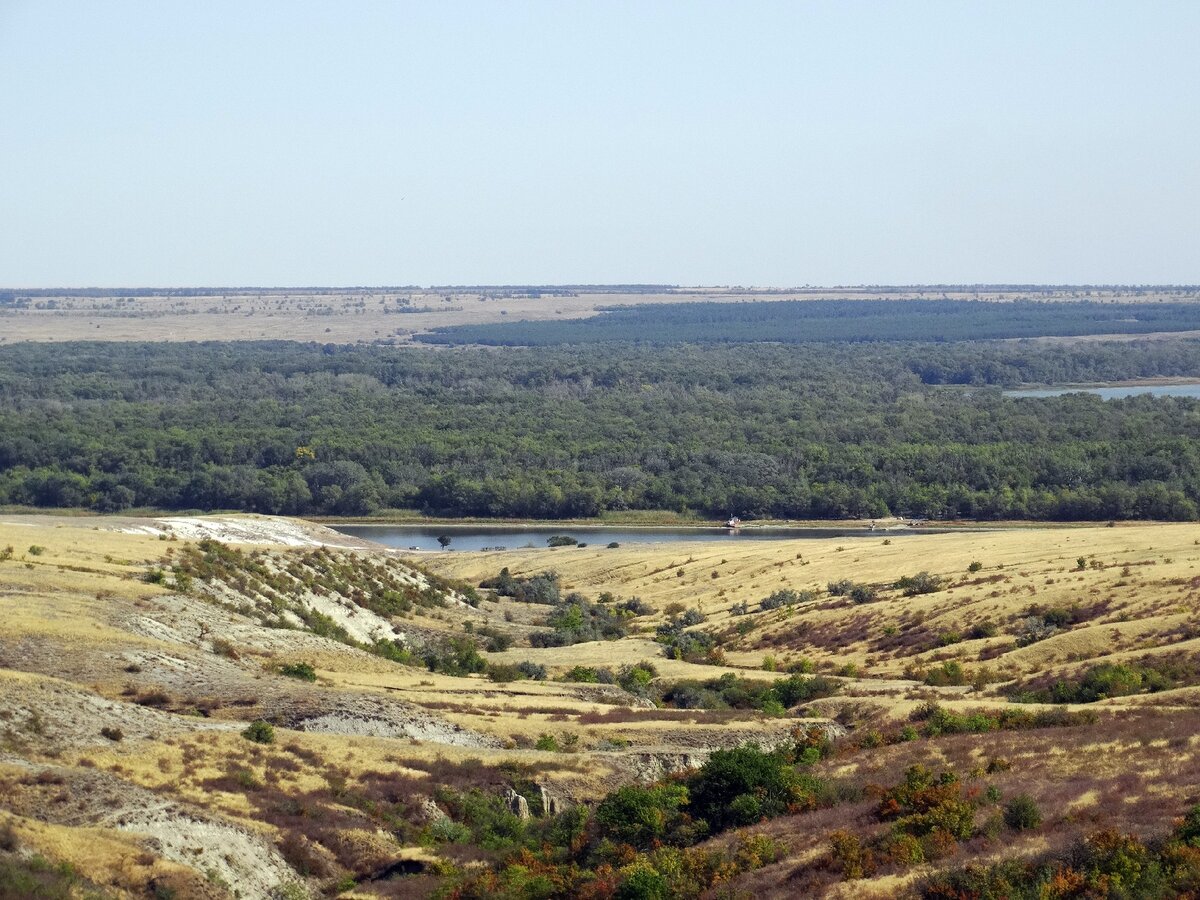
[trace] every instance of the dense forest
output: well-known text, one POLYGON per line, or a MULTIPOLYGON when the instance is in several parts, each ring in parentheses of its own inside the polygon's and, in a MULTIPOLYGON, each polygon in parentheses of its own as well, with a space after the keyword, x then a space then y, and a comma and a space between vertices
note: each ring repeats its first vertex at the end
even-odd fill
POLYGON ((636 341, 654 343, 677 342, 708 343, 755 342, 782 342, 951 341, 1186 331, 1200 329, 1200 304, 1193 302, 1153 302, 1037 301, 991 302, 968 300, 834 300, 711 302, 651 304, 611 308, 592 318, 442 327, 417 338, 428 343, 538 346, 636 341))
POLYGON ((123 510, 131 507, 357 515, 385 508, 417 508, 437 514, 542 518, 592 516, 606 510, 663 509, 748 517, 914 516, 1043 519, 1196 518, 1200 503, 1200 401, 1148 396, 1105 402, 1091 395, 1015 400, 1001 396, 998 385, 1200 374, 1200 342, 1182 341, 1060 346, 1034 343, 702 346, 427 350, 283 343, 135 344, 23 344, 0 348, 0 504, 123 510))

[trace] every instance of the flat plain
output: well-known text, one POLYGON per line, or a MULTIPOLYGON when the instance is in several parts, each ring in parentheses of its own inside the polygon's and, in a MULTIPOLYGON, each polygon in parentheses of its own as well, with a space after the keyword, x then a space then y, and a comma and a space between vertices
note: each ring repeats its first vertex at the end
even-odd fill
POLYGON ((288 340, 330 343, 407 343, 414 334, 448 326, 589 317, 604 308, 643 304, 811 299, 968 299, 1006 301, 1024 298, 1114 300, 1138 303, 1180 298, 1177 291, 1066 288, 1060 289, 929 287, 886 288, 863 287, 783 290, 744 288, 650 288, 630 290, 480 287, 476 288, 218 289, 186 292, 142 290, 136 291, 5 291, 13 300, 0 305, 0 343, 31 341, 173 341, 288 340))

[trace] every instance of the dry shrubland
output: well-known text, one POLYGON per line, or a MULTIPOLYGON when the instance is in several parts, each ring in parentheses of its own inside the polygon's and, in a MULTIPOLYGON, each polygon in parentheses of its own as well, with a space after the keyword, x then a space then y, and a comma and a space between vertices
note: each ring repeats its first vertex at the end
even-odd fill
POLYGON ((1179 891, 1195 869, 1188 818, 1200 779, 1200 572, 1196 528, 1170 525, 1043 528, 810 540, 425 554, 413 561, 367 546, 236 545, 120 532, 124 521, 47 518, 0 525, 0 546, 37 547, 0 563, 0 885, 36 884, 59 894, 241 896, 368 895, 532 896, 534 883, 570 896, 698 896, 709 890, 775 896, 973 896, 1053 882, 1098 891, 1120 858, 1139 858, 1145 891, 1179 891), (478 587, 507 567, 515 579, 553 571, 555 591, 520 599, 478 587), (651 833, 626 829, 629 814, 659 823, 651 833))

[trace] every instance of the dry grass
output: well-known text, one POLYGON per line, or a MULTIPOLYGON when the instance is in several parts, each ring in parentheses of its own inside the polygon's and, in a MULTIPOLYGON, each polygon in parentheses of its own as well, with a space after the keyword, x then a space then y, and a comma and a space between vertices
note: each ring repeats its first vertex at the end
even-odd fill
POLYGON ((1200 623, 1200 582, 1195 582, 1200 555, 1195 526, 1139 524, 1113 527, 1048 527, 937 535, 896 535, 885 545, 886 535, 816 540, 640 545, 609 549, 518 550, 501 553, 441 553, 427 560, 434 571, 475 582, 507 565, 516 575, 554 569, 566 586, 595 596, 604 589, 624 597, 639 596, 660 610, 673 603, 701 609, 714 627, 725 628, 748 620, 728 615, 730 605, 745 600, 753 611, 761 598, 780 588, 821 591, 827 583, 844 578, 881 586, 881 601, 858 606, 847 601, 823 599, 814 604, 754 615, 752 630, 725 652, 731 664, 757 667, 768 653, 784 661, 802 656, 836 665, 852 662, 872 675, 896 677, 912 666, 954 657, 974 666, 984 654, 989 666, 1017 673, 1139 649, 1186 637, 1188 627, 1200 623), (1045 609, 1079 607, 1095 617, 1024 649, 1013 646, 1015 623, 1035 606, 1045 609), (896 579, 925 569, 947 580, 945 590, 909 598, 888 588, 896 579), (981 620, 996 624, 997 637, 940 645, 941 635, 963 636, 981 620), (968 573, 972 561, 982 562, 982 572, 968 573))
MULTIPOLYGON (((35 766, 0 765, 11 803, 28 803, 66 788, 28 780, 44 764, 114 777, 121 783, 221 817, 302 853, 305 823, 279 813, 287 796, 320 805, 325 838, 342 829, 335 857, 356 864, 421 848, 384 846, 363 821, 333 809, 329 786, 343 778, 363 791, 417 791, 444 781, 497 787, 498 772, 536 771, 538 780, 578 799, 593 800, 635 774, 639 758, 691 754, 717 745, 782 734, 796 722, 747 713, 639 709, 608 688, 551 681, 494 682, 432 673, 299 633, 261 628, 194 595, 182 602, 139 576, 178 543, 96 529, 90 519, 8 522, 0 516, 0 548, 11 543, 16 556, 0 567, 0 695, 7 703, 46 704, 45 722, 0 713, 0 734, 14 734, 5 748, 35 766), (505 745, 474 748, 395 738, 278 729, 274 745, 255 746, 238 733, 260 694, 318 705, 353 696, 399 701, 505 745), (80 732, 90 739, 75 746, 57 739, 50 708, 86 719, 95 709, 71 706, 97 693, 135 711, 121 742, 97 738, 101 718, 80 732), (223 635, 243 634, 235 659, 214 652, 207 637, 188 637, 189 608, 223 635), (314 663, 319 679, 310 686, 272 673, 273 664, 298 658, 314 663), (578 737, 580 753, 551 753, 531 749, 541 734, 578 737), (176 625, 176 637, 146 637, 129 629, 142 618, 176 625), (179 714, 202 700, 205 689, 226 701, 205 719, 179 714), (166 693, 168 713, 136 706, 134 700, 166 693), (615 738, 630 742, 629 750, 594 749, 615 738), (305 648, 263 650, 259 638, 305 648), (144 671, 127 672, 130 658, 145 659, 144 671), (169 674, 195 670, 192 682, 169 674)), ((760 667, 768 654, 782 666, 803 658, 830 672, 852 662, 860 668, 837 695, 811 703, 807 712, 846 723, 854 735, 897 731, 928 698, 958 712, 1008 704, 995 685, 934 688, 916 684, 904 673, 950 660, 997 678, 1066 678, 1099 661, 1177 660, 1200 653, 1200 547, 1195 526, 1139 525, 1113 527, 1035 528, 976 533, 807 540, 422 555, 421 562, 439 573, 477 582, 507 565, 517 574, 556 569, 569 589, 643 597, 660 612, 632 623, 636 633, 623 640, 537 650, 519 643, 546 608, 526 609, 506 623, 510 602, 417 611, 399 623, 419 634, 463 634, 464 620, 508 630, 519 644, 490 660, 541 662, 554 675, 576 665, 614 668, 650 660, 662 679, 780 678, 760 667), (705 611, 705 627, 723 635, 728 665, 709 667, 665 658, 652 630, 673 602, 705 611), (781 587, 812 591, 843 577, 880 586, 880 600, 862 605, 824 595, 807 606, 755 613, 758 599, 781 587), (1072 622, 1053 638, 1016 648, 1012 631, 1031 609, 1072 611, 1072 622), (907 599, 888 585, 922 569, 947 579, 943 590, 907 599), (997 625, 995 637, 966 638, 969 627, 985 620, 997 625), (745 599, 751 614, 733 618, 727 608, 745 599), (940 636, 957 631, 965 640, 941 645, 940 636)), ((1104 820, 1148 834, 1195 801, 1200 776, 1200 684, 1102 702, 1096 725, 943 737, 842 752, 821 765, 823 775, 860 785, 891 784, 913 762, 970 773, 1001 755, 1012 767, 989 778, 1005 795, 1028 790, 1048 813, 1044 830, 1006 845, 964 844, 950 863, 1054 846, 1104 820)), ((913 873, 885 872, 868 884, 847 885, 816 867, 829 831, 864 814, 861 803, 759 825, 791 847, 786 861, 743 878, 736 887, 764 895, 887 896, 907 888, 913 873)), ((75 828, 23 815, 13 828, 27 846, 75 864, 89 879, 136 893, 152 880, 198 878, 196 872, 146 850, 135 835, 98 833, 83 817, 75 828)), ((279 558, 306 551, 274 547, 279 558)))

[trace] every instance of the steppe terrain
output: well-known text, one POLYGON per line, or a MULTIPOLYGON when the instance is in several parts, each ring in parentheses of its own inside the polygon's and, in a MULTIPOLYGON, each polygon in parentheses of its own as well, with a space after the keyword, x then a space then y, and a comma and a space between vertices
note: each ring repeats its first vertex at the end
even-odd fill
POLYGON ((747 831, 771 837, 781 852, 725 882, 721 896, 895 896, 938 868, 1051 851, 1103 826, 1154 838, 1200 799, 1200 527, 1147 524, 848 539, 568 548, 487 553, 398 554, 298 520, 240 517, 156 519, 0 516, 0 873, 11 879, 21 865, 73 896, 425 896, 475 858, 443 835, 458 808, 446 792, 477 790, 509 798, 514 810, 533 819, 598 800, 621 784, 649 782, 700 765, 714 750, 754 742, 772 748, 818 732, 832 749, 812 769, 845 795, 828 806, 764 820, 747 831), (1003 795, 1031 794, 1045 815, 1041 827, 1010 833, 987 829, 917 866, 877 864, 855 872, 829 847, 848 829, 870 838, 880 789, 918 763, 1003 795), (650 662, 657 686, 734 676, 772 684, 790 671, 828 680, 829 690, 788 710, 680 707, 610 684, 558 680, 578 666, 616 670, 650 662), (516 578, 554 571, 563 588, 611 605, 642 598, 624 638, 558 647, 530 647, 548 608, 478 589, 505 568, 516 578), (418 652, 466 637, 495 672, 525 661, 545 667, 547 678, 530 679, 430 671, 418 652), (1151 687, 1051 704, 1036 693, 1054 682, 1072 685, 1106 664, 1121 664, 1157 679, 1151 687), (658 626, 685 610, 698 610, 716 648, 704 660, 667 657, 658 626), (273 725, 274 741, 260 744, 242 734, 253 721, 273 725), (772 610, 758 604, 780 590, 796 592, 772 610), (1016 726, 999 720, 1014 709, 1030 716, 1016 726), (997 727, 956 727, 975 715, 997 727), (917 591, 894 587, 921 572, 917 591), (508 649, 483 649, 498 634, 508 649))
POLYGON ((340 289, 232 288, 215 290, 102 292, 5 290, 13 299, 0 303, 0 343, 31 341, 133 341, 288 340, 330 343, 409 343, 413 334, 444 326, 589 317, 603 308, 638 304, 807 299, 968 299, 1002 301, 1021 298, 1115 300, 1137 303, 1179 298, 1178 292, 1069 288, 1058 290, 943 289, 919 286, 910 288, 822 288, 786 290, 743 288, 677 288, 634 291, 552 287, 541 290, 495 287, 443 288, 362 288, 340 289))

